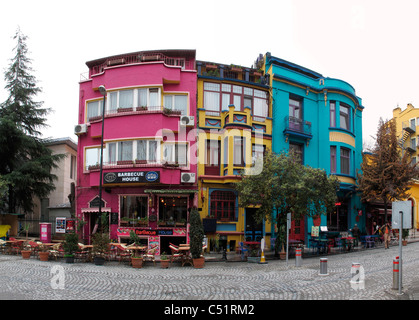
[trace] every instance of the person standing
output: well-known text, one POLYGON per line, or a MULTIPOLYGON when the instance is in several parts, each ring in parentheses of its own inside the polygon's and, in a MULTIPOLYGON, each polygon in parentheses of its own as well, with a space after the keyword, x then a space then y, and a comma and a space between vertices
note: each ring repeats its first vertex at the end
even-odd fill
POLYGON ((385 249, 387 249, 389 248, 390 236, 391 230, 390 226, 388 222, 387 221, 383 227, 382 226, 382 231, 384 235, 384 241, 385 249))

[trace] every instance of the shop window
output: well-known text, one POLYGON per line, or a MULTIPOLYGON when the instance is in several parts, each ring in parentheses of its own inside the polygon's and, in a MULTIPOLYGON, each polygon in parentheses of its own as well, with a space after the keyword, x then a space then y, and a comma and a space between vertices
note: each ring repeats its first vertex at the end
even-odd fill
POLYGON ((235 214, 236 196, 234 192, 230 191, 220 191, 218 190, 211 193, 210 208, 210 217, 214 217, 218 220, 229 221, 236 221, 235 214))
POLYGON ((178 224, 184 225, 187 221, 187 201, 188 203, 187 197, 175 196, 164 196, 159 198, 159 223, 164 222, 168 226, 174 226, 178 224))
POLYGON ((120 217, 121 221, 133 223, 134 222, 139 222, 141 219, 144 220, 148 217, 148 198, 144 196, 120 196, 120 217))

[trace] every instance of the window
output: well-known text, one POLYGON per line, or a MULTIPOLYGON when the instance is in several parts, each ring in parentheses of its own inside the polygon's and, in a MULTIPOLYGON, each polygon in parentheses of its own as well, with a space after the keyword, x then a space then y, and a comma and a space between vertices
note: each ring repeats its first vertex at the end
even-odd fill
POLYGON ((87 104, 87 118, 88 120, 94 117, 97 117, 102 115, 103 105, 103 100, 99 100, 95 101, 89 102, 87 104))
POLYGON ((128 109, 132 109, 133 107, 133 95, 134 91, 132 90, 123 90, 119 92, 119 108, 128 109))
POLYGON ((132 161, 133 159, 133 141, 122 141, 118 142, 118 155, 117 160, 120 161, 132 161))
POLYGON ((187 110, 188 96, 186 95, 164 95, 164 108, 166 108, 172 110, 180 110, 182 115, 187 115, 187 110))
POLYGON ((170 226, 174 226, 176 222, 179 223, 185 223, 187 220, 187 197, 175 196, 166 196, 162 197, 159 197, 159 220, 164 221, 170 226))
POLYGON ((106 160, 108 164, 115 164, 119 161, 126 161, 141 160, 149 162, 155 162, 159 161, 160 157, 159 152, 159 141, 153 140, 133 140, 129 141, 113 142, 106 144, 106 152, 107 158, 106 160))
POLYGON ((174 164, 175 163, 179 164, 181 166, 186 166, 188 161, 187 155, 187 151, 188 147, 186 143, 176 143, 178 144, 170 143, 165 143, 163 146, 163 161, 174 164))
POLYGON ((350 130, 349 116, 350 108, 342 104, 340 106, 340 128, 347 130, 350 130))
POLYGON ((301 144, 294 143, 290 142, 289 147, 289 151, 294 153, 297 157, 302 165, 303 163, 303 145, 301 144))
POLYGON ((256 162, 257 159, 261 159, 263 162, 263 158, 265 150, 265 145, 256 144, 252 144, 252 165, 254 166, 256 162))
POLYGON ((234 137, 234 143, 233 158, 233 162, 235 166, 244 166, 245 164, 245 138, 243 137, 234 137))
POLYGON ((289 101, 289 125, 290 129, 300 132, 304 131, 303 130, 302 123, 302 101, 296 99, 290 98, 289 101))
POLYGON ((330 127, 336 127, 336 103, 334 102, 330 102, 330 127))
POLYGON ((148 198, 143 196, 120 196, 120 218, 125 220, 126 219, 139 219, 148 217, 148 198))
POLYGON ((268 97, 267 92, 264 91, 236 85, 224 84, 205 82, 204 85, 204 108, 209 114, 218 115, 219 112, 223 110, 228 110, 228 105, 234 105, 236 111, 243 111, 245 107, 250 107, 254 116, 263 117, 268 117, 268 97))
POLYGON ((98 165, 99 165, 100 161, 100 148, 89 148, 85 149, 85 162, 86 168, 87 170, 89 166, 98 165))
POLYGON ((144 161, 153 162, 157 160, 157 141, 151 140, 137 140, 137 144, 136 159, 142 161, 144 161))
POLYGON ((218 220, 231 221, 235 221, 235 213, 236 195, 231 191, 225 191, 217 190, 210 193, 210 216, 214 217, 218 220))
POLYGON ((411 138, 411 148, 415 150, 416 148, 416 138, 411 138))
POLYGON ((206 140, 206 149, 205 170, 205 174, 208 175, 220 175, 220 141, 218 140, 206 140))
POLYGON ((330 172, 332 173, 336 173, 336 146, 331 146, 330 149, 330 172))
POLYGON ((341 173, 349 175, 350 173, 350 150, 346 148, 341 148, 341 153, 340 157, 341 163, 341 173))
POLYGON ((71 155, 70 164, 70 179, 75 179, 76 177, 76 156, 71 155))

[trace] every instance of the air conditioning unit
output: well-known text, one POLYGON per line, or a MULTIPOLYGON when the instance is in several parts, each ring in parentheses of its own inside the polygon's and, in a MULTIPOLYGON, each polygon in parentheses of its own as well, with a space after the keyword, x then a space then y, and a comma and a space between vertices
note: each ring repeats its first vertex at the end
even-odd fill
POLYGON ((194 173, 181 173, 181 182, 184 183, 195 183, 196 179, 196 174, 194 173))
POLYGON ((76 125, 74 129, 74 133, 77 135, 83 134, 87 132, 87 124, 80 124, 76 125))
POLYGON ((194 116, 182 116, 180 120, 180 125, 183 126, 194 126, 194 116))

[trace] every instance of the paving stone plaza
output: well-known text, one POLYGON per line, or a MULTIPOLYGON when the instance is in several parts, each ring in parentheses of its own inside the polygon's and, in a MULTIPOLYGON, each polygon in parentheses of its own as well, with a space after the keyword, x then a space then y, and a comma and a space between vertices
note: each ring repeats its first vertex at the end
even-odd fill
POLYGON ((42 262, 35 258, 24 260, 18 255, 0 255, 0 299, 7 300, 164 300, 329 300, 409 300, 418 299, 417 289, 419 285, 419 242, 412 242, 403 248, 403 295, 399 295, 397 290, 392 290, 393 272, 393 259, 400 254, 397 246, 393 246, 389 249, 379 248, 326 256, 315 256, 304 258, 300 267, 295 267, 295 259, 283 260, 266 260, 267 264, 226 261, 208 261, 203 269, 195 269, 189 266, 182 267, 178 264, 174 264, 168 269, 163 269, 150 263, 139 269, 135 269, 128 265, 116 262, 108 262, 103 266, 97 266, 91 263, 83 263, 67 264, 63 261, 42 262), (364 273, 364 281, 361 286, 354 286, 351 280, 354 276, 351 272, 353 263, 359 263, 364 273), (327 275, 320 275, 320 258, 327 258, 327 275))

